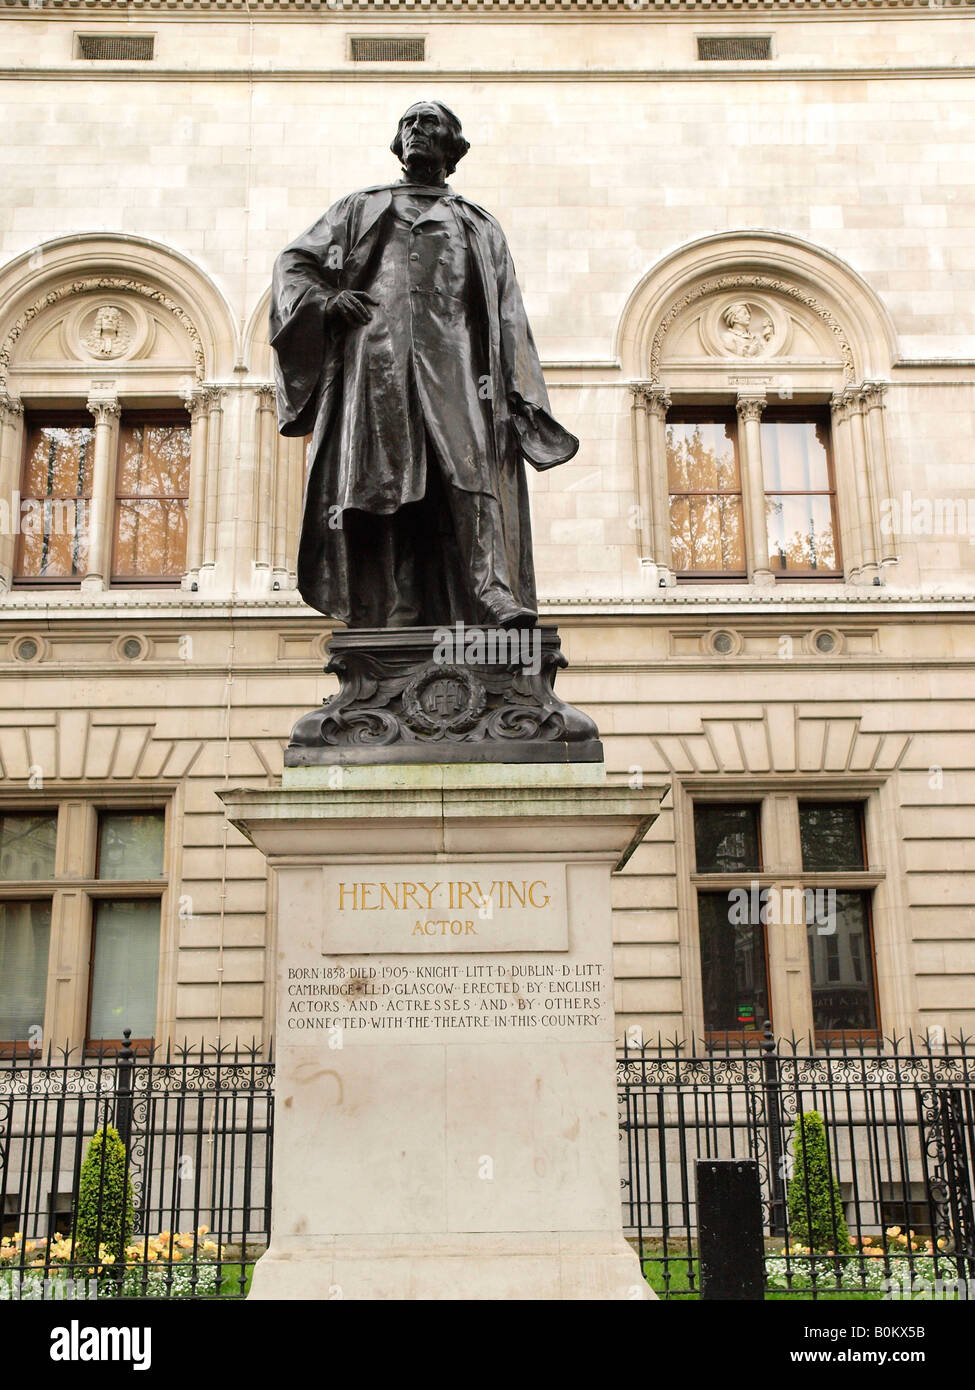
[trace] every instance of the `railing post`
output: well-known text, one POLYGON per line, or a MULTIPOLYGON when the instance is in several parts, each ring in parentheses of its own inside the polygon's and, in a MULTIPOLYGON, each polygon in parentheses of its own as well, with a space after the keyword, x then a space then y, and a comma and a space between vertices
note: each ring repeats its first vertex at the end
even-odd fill
MULTIPOLYGON (((132 1121, 132 1102, 134 1051, 130 1045, 131 1029, 124 1029, 123 1034, 123 1045, 116 1057, 116 1100, 115 1113, 116 1129, 124 1148, 124 1164, 122 1198, 123 1204, 122 1228, 123 1232, 123 1248, 133 1233, 125 1231, 125 1215, 128 1205, 127 1197, 130 1179, 130 1152, 132 1121)), ((119 1249, 115 1274, 119 1295, 122 1293, 126 1270, 126 1256, 124 1248, 119 1249)))
POLYGON ((123 1033, 123 1045, 116 1056, 116 1089, 115 1126, 126 1152, 126 1178, 128 1175, 128 1165, 132 1118, 132 1094, 134 1059, 135 1055, 130 1043, 132 1029, 125 1029, 123 1033))
POLYGON ((769 1231, 772 1236, 786 1235, 787 1230, 787 1195, 783 1160, 784 1150, 782 1139, 783 1122, 777 1049, 770 1019, 766 1019, 763 1026, 763 1036, 761 1045, 768 1145, 770 1199, 769 1218, 769 1231))

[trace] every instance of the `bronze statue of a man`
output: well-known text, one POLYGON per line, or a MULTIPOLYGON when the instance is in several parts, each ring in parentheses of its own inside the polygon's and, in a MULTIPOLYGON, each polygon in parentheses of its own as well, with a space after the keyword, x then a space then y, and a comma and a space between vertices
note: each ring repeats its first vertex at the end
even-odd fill
POLYGON ((524 457, 537 468, 552 467, 574 456, 579 441, 553 420, 536 350, 504 235, 493 216, 454 192, 445 181, 469 147, 456 116, 439 102, 420 102, 405 111, 391 148, 404 166, 400 182, 361 190, 341 199, 279 256, 274 272, 271 313, 280 432, 311 437, 298 569, 298 590, 312 607, 353 627, 389 628, 455 623, 528 626, 537 618, 524 457))

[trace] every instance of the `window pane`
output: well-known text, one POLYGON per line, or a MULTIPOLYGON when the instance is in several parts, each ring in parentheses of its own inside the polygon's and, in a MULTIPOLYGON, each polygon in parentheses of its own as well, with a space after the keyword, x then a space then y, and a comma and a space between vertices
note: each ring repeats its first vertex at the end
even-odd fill
POLYGON ((712 421, 674 422, 667 423, 666 434, 669 489, 671 493, 706 492, 741 492, 741 486, 736 444, 735 426, 732 422, 712 421))
POLYGON ((0 1041, 29 1041, 32 1036, 30 1029, 40 1027, 43 1031, 51 921, 51 901, 15 902, 0 902, 0 1041))
POLYGON ((768 1013, 768 996, 765 959, 764 930, 760 923, 740 923, 737 919, 741 914, 739 910, 730 911, 729 895, 724 893, 699 893, 698 900, 705 1030, 710 1031, 737 1031, 759 1034, 768 1013))
POLYGON ((762 463, 765 480, 765 490, 772 493, 789 492, 828 492, 830 488, 825 425, 814 420, 795 420, 785 421, 763 420, 761 424, 762 463))
POLYGON ((745 574, 745 556, 741 497, 713 494, 709 496, 671 496, 670 504, 672 566, 676 572, 700 571, 705 572, 735 571, 745 574))
POLYGON ((799 810, 801 848, 803 868, 808 871, 824 872, 854 870, 862 870, 867 867, 864 850, 862 823, 862 807, 857 803, 836 803, 824 804, 800 803, 799 810))
POLYGON ((89 510, 94 462, 94 430, 90 425, 37 425, 28 429, 27 454, 20 519, 20 558, 17 573, 22 577, 82 577, 87 571, 89 510))
POLYGON ((160 812, 136 813, 104 812, 99 818, 98 878, 103 879, 148 879, 163 876, 164 813, 160 812))
POLYGON ((770 564, 773 571, 836 572, 837 566, 832 501, 828 495, 767 495, 765 501, 770 564))
POLYGON ((760 866, 758 805, 732 805, 720 803, 697 803, 694 807, 694 822, 697 873, 717 872, 724 873, 758 871, 760 866))
POLYGON ((116 506, 115 554, 113 574, 118 577, 157 577, 180 576, 185 568, 187 503, 185 499, 164 499, 160 500, 119 501, 116 506))
POLYGON ((146 421, 133 423, 124 420, 120 430, 113 574, 119 577, 179 577, 185 567, 187 501, 190 461, 190 427, 182 424, 146 421))
POLYGON ((187 496, 190 464, 190 427, 186 425, 141 423, 135 424, 123 422, 120 431, 119 460, 117 483, 117 497, 171 498, 187 496))
POLYGON ((817 1033, 846 1029, 877 1030, 879 1026, 875 999, 869 912, 869 894, 840 890, 819 890, 815 907, 810 901, 807 931, 809 951, 814 1025, 817 1033))
POLYGON ((94 1039, 121 1039, 124 1029, 129 1028, 134 1038, 149 1038, 155 1035, 159 945, 160 904, 158 900, 106 901, 97 903, 94 924, 94 951, 89 1038, 94 1039))
POLYGON ((57 814, 38 816, 13 814, 0 817, 0 880, 31 880, 52 878, 55 872, 55 856, 57 829, 57 814))

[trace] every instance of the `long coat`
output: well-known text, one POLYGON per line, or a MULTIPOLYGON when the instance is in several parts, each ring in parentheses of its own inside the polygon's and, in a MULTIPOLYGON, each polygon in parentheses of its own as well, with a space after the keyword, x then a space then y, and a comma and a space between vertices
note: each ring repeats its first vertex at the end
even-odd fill
POLYGON ((426 485, 423 437, 431 439, 449 484, 468 491, 492 493, 501 504, 512 589, 517 600, 534 608, 534 581, 523 451, 537 467, 550 467, 574 455, 579 442, 552 419, 538 357, 504 235, 494 217, 445 186, 415 222, 417 251, 405 259, 411 279, 393 285, 383 253, 398 232, 392 212, 394 184, 358 191, 338 201, 279 256, 274 269, 271 316, 280 433, 310 436, 297 585, 305 601, 322 612, 348 622, 354 558, 341 519, 348 508, 383 516, 423 497, 426 485), (369 323, 350 327, 325 315, 330 301, 341 290, 363 290, 379 298, 369 323), (538 410, 535 429, 511 422, 510 397, 519 397, 538 410), (463 298, 459 294, 457 248, 466 245, 463 298))

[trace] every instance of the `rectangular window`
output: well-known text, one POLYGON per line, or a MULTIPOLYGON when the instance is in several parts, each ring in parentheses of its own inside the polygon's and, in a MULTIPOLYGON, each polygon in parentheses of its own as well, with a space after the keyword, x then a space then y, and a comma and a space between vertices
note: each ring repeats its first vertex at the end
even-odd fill
MULTIPOLYGON (((125 1029, 130 1029, 133 1039, 148 1040, 155 1036, 161 903, 158 897, 129 898, 121 894, 98 898, 93 907, 88 1042, 120 1041, 125 1029)), ((158 879, 163 875, 164 815, 157 811, 103 811, 99 813, 96 876, 100 882, 121 884, 158 879)))
POLYGON ((761 901, 750 877, 761 870, 759 805, 755 804, 698 803, 694 807, 695 862, 697 874, 742 875, 741 885, 722 891, 699 889, 697 896, 705 1029, 707 1033, 757 1038, 769 1013, 765 927, 760 918, 761 901))
POLYGON ((60 817, 56 806, 28 811, 16 809, 0 813, 0 1052, 42 1049, 56 1026, 70 1032, 69 1017, 86 1018, 85 1041, 97 1046, 120 1041, 125 1028, 131 1029, 133 1041, 150 1041, 155 1035, 164 876, 165 814, 162 809, 120 809, 108 807, 60 817), (90 931, 87 975, 81 972, 77 997, 57 1019, 45 1018, 49 959, 74 959, 77 934, 90 931), (71 844, 61 843, 60 835, 75 836, 71 844), (60 931, 68 933, 67 944, 57 938, 60 931))
POLYGON ((741 912, 733 911, 730 893, 698 892, 698 906, 705 1030, 709 1033, 759 1035, 769 1013, 765 929, 760 921, 741 921, 741 912))
MULTIPOLYGON (((869 891, 840 887, 820 888, 807 892, 807 930, 814 1025, 817 1042, 848 1033, 876 1035, 879 1031, 869 891)), ((799 805, 800 842, 804 874, 863 872, 867 867, 862 804, 855 802, 804 802, 799 805)))
POLYGON ((835 889, 835 906, 825 930, 820 920, 807 926, 814 1025, 817 1041, 833 1035, 849 1032, 876 1034, 879 1028, 872 958, 870 915, 870 893, 835 889), (865 946, 871 957, 870 963, 865 970, 863 958, 865 946))
POLYGON ((746 571, 741 475, 736 426, 730 413, 726 418, 695 416, 667 418, 666 435, 672 564, 676 575, 688 578, 744 578, 746 571))
POLYGON ((159 951, 160 904, 158 899, 113 899, 96 902, 92 931, 91 988, 88 1035, 89 1041, 120 1040, 125 1029, 130 1029, 133 1039, 150 1040, 155 1033, 159 951))
POLYGON ((190 459, 190 426, 177 418, 148 418, 138 421, 124 416, 120 427, 115 512, 113 579, 135 582, 178 580, 185 568, 190 459))
POLYGON ((866 864, 861 804, 854 802, 835 803, 799 803, 800 840, 803 867, 806 872, 831 872, 865 870, 866 864))
POLYGON ((28 420, 25 438, 26 445, 21 497, 16 578, 33 582, 78 583, 87 572, 89 515, 94 467, 94 428, 89 418, 78 416, 65 416, 41 421, 28 420))
POLYGON ((23 901, 3 900, 0 904, 0 1041, 6 1051, 14 1044, 40 1043, 43 1037, 51 924, 51 899, 23 901))
POLYGON ((834 579, 840 570, 828 422, 824 419, 768 415, 761 420, 761 444, 769 557, 772 571, 781 577, 826 575, 834 579))
POLYGON ((759 872, 760 866, 759 807, 751 804, 740 805, 725 803, 697 803, 694 808, 696 867, 698 873, 732 873, 759 872))
POLYGON ((23 814, 13 813, 0 816, 0 880, 48 880, 54 877, 57 833, 57 814, 23 814))
POLYGON ((101 879, 149 879, 161 877, 163 870, 164 816, 158 812, 135 813, 102 812, 99 817, 99 831, 97 877, 101 879))

